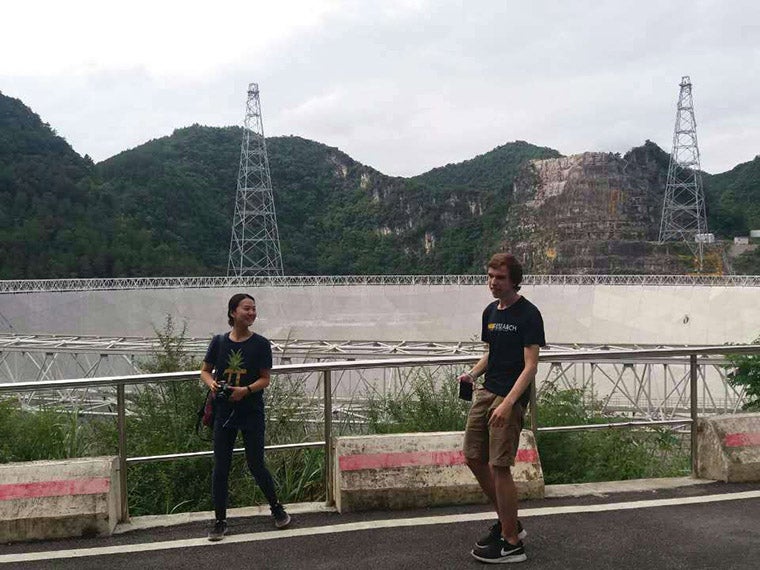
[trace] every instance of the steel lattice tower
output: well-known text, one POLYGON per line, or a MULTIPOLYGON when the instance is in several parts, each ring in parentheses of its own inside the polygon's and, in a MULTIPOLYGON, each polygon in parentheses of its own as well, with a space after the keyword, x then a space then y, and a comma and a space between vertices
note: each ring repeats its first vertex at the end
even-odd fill
POLYGON ((700 158, 697 140, 696 125, 692 97, 692 86, 689 76, 683 76, 681 81, 673 141, 665 191, 659 237, 660 244, 669 241, 684 241, 697 259, 700 272, 703 265, 703 242, 707 229, 706 215, 700 168, 700 158))
POLYGON ((241 154, 228 263, 227 276, 283 276, 283 270, 275 208, 262 119, 258 85, 252 82, 248 88, 244 131, 241 146, 241 154))

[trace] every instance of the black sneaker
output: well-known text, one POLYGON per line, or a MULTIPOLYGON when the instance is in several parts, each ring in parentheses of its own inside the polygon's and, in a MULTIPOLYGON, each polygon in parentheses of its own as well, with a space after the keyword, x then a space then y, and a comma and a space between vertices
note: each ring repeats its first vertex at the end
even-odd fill
POLYGON ((511 544, 501 537, 498 541, 483 549, 475 549, 471 551, 471 555, 476 559, 482 562, 495 564, 502 563, 518 563, 528 560, 521 540, 516 546, 511 544))
POLYGON ((222 540, 227 533, 227 525, 226 521, 217 520, 214 525, 209 531, 207 537, 209 541, 218 541, 222 540))
POLYGON ((290 523, 291 519, 290 515, 286 512, 283 506, 279 503, 270 508, 274 519, 275 526, 279 529, 283 529, 287 527, 290 523))
MULTIPOLYGON (((481 549, 489 547, 489 546, 502 538, 501 531, 501 523, 497 520, 490 528, 488 534, 482 537, 476 542, 475 547, 477 549, 481 549)), ((522 540, 526 538, 528 534, 524 529, 519 519, 517 520, 518 539, 522 540)))

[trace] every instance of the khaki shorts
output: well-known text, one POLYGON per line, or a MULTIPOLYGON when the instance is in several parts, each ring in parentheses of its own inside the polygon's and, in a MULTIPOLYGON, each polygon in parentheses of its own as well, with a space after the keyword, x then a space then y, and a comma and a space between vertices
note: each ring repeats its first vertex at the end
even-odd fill
POLYGON ((514 465, 519 443, 520 434, 522 427, 524 410, 520 402, 514 405, 508 424, 498 428, 488 427, 488 421, 493 410, 503 401, 503 397, 492 393, 480 386, 475 392, 473 403, 469 412, 466 426, 463 449, 465 458, 480 461, 494 466, 505 467, 514 465))

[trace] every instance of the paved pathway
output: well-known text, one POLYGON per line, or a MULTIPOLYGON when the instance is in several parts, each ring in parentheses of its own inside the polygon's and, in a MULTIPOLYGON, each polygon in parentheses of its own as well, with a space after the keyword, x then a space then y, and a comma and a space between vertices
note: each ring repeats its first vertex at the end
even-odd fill
MULTIPOLYGON (((373 569, 449 569, 485 567, 469 556, 470 545, 490 524, 492 515, 478 506, 407 511, 340 514, 329 512, 299 514, 290 530, 275 532, 266 516, 231 519, 231 534, 221 543, 209 543, 205 538, 205 523, 197 522, 163 528, 149 528, 102 538, 6 545, 0 549, 0 570, 6 567, 66 569, 159 568, 373 569)), ((679 488, 547 499, 522 503, 520 517, 529 533, 525 546, 530 560, 518 567, 548 569, 753 569, 760 567, 760 486, 713 483, 679 488)))

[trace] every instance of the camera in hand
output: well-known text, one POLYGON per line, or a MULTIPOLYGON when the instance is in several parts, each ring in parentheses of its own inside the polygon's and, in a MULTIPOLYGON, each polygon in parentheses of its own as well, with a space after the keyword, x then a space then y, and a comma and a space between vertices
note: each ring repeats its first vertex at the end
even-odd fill
POLYGON ((222 380, 218 382, 218 388, 216 392, 216 396, 217 400, 224 402, 228 401, 232 393, 232 389, 228 386, 226 381, 222 380))

